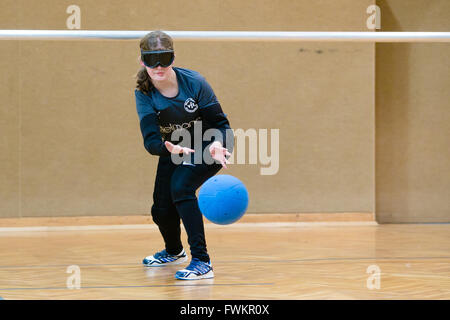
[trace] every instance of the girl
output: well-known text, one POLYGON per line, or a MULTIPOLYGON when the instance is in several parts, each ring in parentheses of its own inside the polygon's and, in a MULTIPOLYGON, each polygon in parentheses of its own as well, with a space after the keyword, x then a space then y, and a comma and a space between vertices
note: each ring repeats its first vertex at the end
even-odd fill
POLYGON ((227 139, 231 147, 235 137, 227 137, 231 129, 228 120, 208 82, 197 72, 187 69, 172 66, 175 57, 172 38, 162 31, 155 31, 147 34, 140 40, 141 58, 140 63, 142 67, 137 74, 137 85, 135 90, 136 106, 145 148, 150 154, 160 156, 156 174, 151 212, 153 220, 158 226, 165 244, 165 249, 145 258, 143 264, 149 267, 163 266, 182 263, 188 259, 183 248, 180 237, 180 217, 187 233, 192 259, 186 268, 176 272, 175 277, 184 280, 214 278, 212 265, 206 247, 203 219, 198 204, 195 192, 206 180, 213 176, 228 163, 227 157, 231 155, 227 147, 227 139), (221 133, 211 141, 203 141, 203 132, 212 128, 221 133), (188 135, 183 135, 183 144, 187 143, 187 147, 177 143, 176 135, 183 131, 188 135), (181 154, 185 160, 181 164, 177 160, 181 154), (212 159, 207 162, 203 155, 208 154, 212 159))

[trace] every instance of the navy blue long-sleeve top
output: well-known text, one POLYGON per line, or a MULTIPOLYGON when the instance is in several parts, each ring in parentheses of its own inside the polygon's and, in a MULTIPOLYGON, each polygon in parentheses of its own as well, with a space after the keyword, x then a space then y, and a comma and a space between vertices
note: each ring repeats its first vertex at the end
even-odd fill
POLYGON ((177 145, 179 141, 172 141, 172 133, 180 129, 185 129, 189 131, 192 141, 183 141, 183 145, 195 149, 195 153, 202 152, 205 147, 215 140, 220 140, 223 146, 232 152, 233 144, 233 138, 229 122, 212 88, 201 74, 195 71, 183 68, 173 67, 178 81, 178 93, 175 97, 169 98, 164 96, 155 88, 150 89, 148 95, 135 88, 136 106, 145 148, 152 155, 166 156, 171 154, 164 145, 164 141, 169 141, 177 145), (221 138, 215 137, 211 139, 204 140, 203 135, 206 130, 212 128, 218 129, 223 134, 221 138), (198 137, 199 131, 193 129, 201 123, 197 121, 201 121, 202 127, 201 133, 203 137, 198 137), (194 139, 203 143, 194 143, 194 139), (197 133, 197 137, 193 134, 197 133))

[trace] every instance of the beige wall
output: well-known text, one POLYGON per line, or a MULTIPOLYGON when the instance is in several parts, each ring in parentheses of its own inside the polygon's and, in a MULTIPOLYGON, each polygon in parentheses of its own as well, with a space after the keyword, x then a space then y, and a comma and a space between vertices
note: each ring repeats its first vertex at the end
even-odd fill
MULTIPOLYGON (((133 95, 134 81, 132 76, 137 69, 138 41, 0 41, 0 63, 2 70, 0 93, 1 98, 0 183, 0 217, 39 216, 117 215, 144 214, 149 212, 157 158, 149 155, 143 147, 133 95)), ((329 43, 255 43, 176 42, 176 65, 197 70, 207 77, 228 115, 233 128, 280 128, 280 168, 277 175, 260 176, 260 165, 232 165, 229 171, 221 171, 238 177, 246 183, 250 193, 249 212, 373 212, 375 205, 375 115, 374 100, 375 53, 373 44, 329 43)), ((82 29, 175 30, 341 30, 366 31, 366 7, 374 1, 349 0, 345 1, 214 1, 55 1, 5 1, 0 16, 0 29, 65 29, 66 6, 75 3, 82 9, 82 29)))
MULTIPOLYGON (((449 199, 450 181, 450 150, 449 146, 450 128, 450 80, 449 76, 450 64, 450 44, 446 43, 376 44, 376 213, 378 222, 450 222, 450 203, 449 199)), ((390 1, 377 1, 382 13, 382 31, 450 31, 450 2, 446 0, 419 1, 394 0, 390 1)))

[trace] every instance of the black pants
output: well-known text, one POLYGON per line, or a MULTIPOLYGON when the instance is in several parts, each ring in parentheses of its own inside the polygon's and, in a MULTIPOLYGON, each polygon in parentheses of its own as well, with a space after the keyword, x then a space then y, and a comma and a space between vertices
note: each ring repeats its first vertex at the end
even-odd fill
POLYGON ((153 196, 154 203, 151 209, 153 221, 157 224, 165 242, 166 251, 170 254, 177 254, 182 250, 180 221, 180 217, 187 233, 192 258, 197 258, 208 263, 209 257, 206 247, 203 218, 199 208, 197 198, 195 192, 205 181, 216 174, 222 167, 222 165, 215 163, 208 165, 204 163, 194 165, 196 166, 181 164, 178 165, 173 163, 170 156, 161 156, 159 159, 153 196))

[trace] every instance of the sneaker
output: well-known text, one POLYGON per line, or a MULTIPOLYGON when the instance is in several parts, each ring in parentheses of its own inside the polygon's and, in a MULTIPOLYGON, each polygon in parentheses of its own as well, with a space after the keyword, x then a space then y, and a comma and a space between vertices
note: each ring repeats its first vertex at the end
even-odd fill
POLYGON ((196 258, 193 258, 189 266, 184 269, 177 271, 175 275, 175 279, 186 280, 193 280, 213 278, 214 276, 213 270, 211 262, 203 262, 196 258))
POLYGON ((152 256, 147 256, 147 257, 143 259, 143 264, 148 267, 156 267, 170 265, 174 265, 182 263, 186 261, 187 261, 187 256, 184 250, 184 248, 179 254, 175 255, 172 255, 167 253, 165 249, 161 251, 156 253, 152 256))

